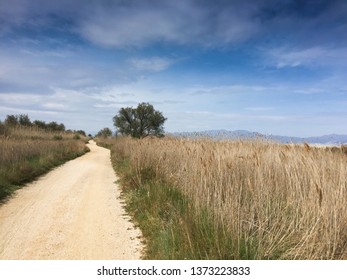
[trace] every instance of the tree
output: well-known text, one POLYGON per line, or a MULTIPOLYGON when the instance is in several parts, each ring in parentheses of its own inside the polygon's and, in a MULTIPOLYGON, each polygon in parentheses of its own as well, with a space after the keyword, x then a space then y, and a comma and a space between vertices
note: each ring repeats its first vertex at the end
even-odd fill
POLYGON ((136 108, 128 107, 120 109, 118 115, 114 116, 113 121, 115 126, 121 134, 125 135, 129 135, 136 138, 144 138, 151 135, 156 136, 162 137, 164 132, 163 124, 167 119, 163 116, 161 112, 154 109, 152 105, 148 103, 141 103, 136 108))
POLYGON ((22 126, 26 126, 28 127, 32 125, 32 124, 28 115, 26 114, 21 114, 19 115, 7 115, 6 119, 5 120, 5 125, 11 127, 18 126, 18 125, 22 126))
POLYGON ((14 127, 12 126, 17 126, 19 124, 18 121, 18 116, 16 115, 7 115, 6 119, 5 120, 5 126, 14 127))
POLYGON ((5 133, 6 129, 5 126, 1 120, 0 121, 0 135, 6 134, 5 133))
POLYGON ((46 126, 48 130, 52 131, 61 132, 65 131, 65 125, 63 123, 59 124, 57 122, 53 121, 51 122, 49 122, 46 126))
POLYGON ((57 130, 60 131, 65 131, 65 125, 62 123, 61 123, 57 126, 57 130))
POLYGON ((35 126, 41 129, 46 129, 46 123, 43 121, 39 120, 36 120, 33 122, 34 126, 35 126))
POLYGON ((79 134, 85 137, 86 137, 86 135, 85 131, 81 130, 76 130, 75 133, 79 134))
POLYGON ((106 128, 101 129, 97 134, 97 135, 95 136, 100 137, 106 138, 112 136, 112 132, 111 129, 110 129, 106 127, 106 128))
POLYGON ((47 127, 48 130, 53 131, 57 131, 58 129, 58 123, 54 121, 47 123, 46 127, 47 127))
POLYGON ((28 115, 26 114, 21 114, 17 117, 19 124, 19 125, 23 126, 27 126, 28 127, 32 125, 32 124, 28 115))

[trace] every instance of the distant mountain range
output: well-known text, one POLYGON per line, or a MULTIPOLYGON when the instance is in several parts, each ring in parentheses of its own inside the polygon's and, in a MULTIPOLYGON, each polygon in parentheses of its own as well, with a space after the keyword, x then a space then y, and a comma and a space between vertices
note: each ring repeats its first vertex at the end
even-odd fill
POLYGON ((282 143, 304 143, 326 145, 336 146, 337 145, 347 144, 347 135, 330 134, 317 137, 305 137, 307 138, 285 136, 273 135, 267 135, 256 132, 253 132, 245 130, 237 130, 233 131, 223 130, 207 130, 209 131, 193 132, 186 132, 172 133, 171 135, 178 137, 187 138, 199 138, 203 137, 208 138, 219 140, 236 139, 253 139, 260 138, 267 139, 275 141, 282 143))

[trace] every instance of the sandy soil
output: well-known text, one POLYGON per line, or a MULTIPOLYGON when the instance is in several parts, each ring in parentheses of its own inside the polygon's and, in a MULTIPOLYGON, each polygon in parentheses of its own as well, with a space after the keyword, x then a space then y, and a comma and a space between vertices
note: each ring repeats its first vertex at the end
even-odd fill
POLYGON ((0 259, 139 259, 141 254, 140 232, 129 220, 122 206, 122 202, 119 198, 120 192, 115 182, 117 178, 110 163, 110 151, 97 146, 92 140, 88 145, 92 151, 83 156, 68 162, 42 177, 37 181, 17 191, 14 197, 0 207, 0 259))

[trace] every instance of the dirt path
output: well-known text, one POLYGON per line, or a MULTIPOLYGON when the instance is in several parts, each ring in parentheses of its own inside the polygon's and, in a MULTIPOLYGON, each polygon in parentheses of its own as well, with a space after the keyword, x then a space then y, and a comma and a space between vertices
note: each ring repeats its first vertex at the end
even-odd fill
POLYGON ((122 203, 119 198, 120 192, 114 183, 117 179, 110 162, 110 154, 109 150, 96 146, 95 142, 91 141, 88 145, 91 151, 82 157, 72 160, 52 171, 27 187, 18 190, 13 198, 0 207, 0 259, 140 259, 141 244, 139 239, 140 231, 133 226, 122 207, 122 203))

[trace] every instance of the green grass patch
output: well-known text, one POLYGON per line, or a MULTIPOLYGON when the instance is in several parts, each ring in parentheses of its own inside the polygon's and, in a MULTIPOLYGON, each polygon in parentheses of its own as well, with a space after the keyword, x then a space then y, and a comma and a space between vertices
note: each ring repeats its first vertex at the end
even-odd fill
POLYGON ((18 161, 1 166, 0 171, 0 202, 2 202, 6 199, 16 190, 20 188, 25 184, 31 182, 52 169, 66 162, 82 155, 89 151, 89 148, 85 146, 84 147, 78 146, 70 147, 66 147, 62 144, 61 148, 53 150, 49 153, 31 155, 18 161))
POLYGON ((189 199, 185 196, 176 188, 163 181, 156 179, 154 171, 146 168, 140 171, 140 178, 131 167, 127 159, 122 160, 112 155, 114 167, 121 178, 120 182, 122 186, 123 194, 126 204, 126 209, 134 219, 141 229, 144 236, 146 248, 144 259, 163 259, 167 260, 184 259, 251 259, 255 257, 254 250, 251 250, 250 243, 236 244, 232 238, 228 235, 225 228, 220 224, 216 223, 211 212, 206 209, 195 209, 189 199))

